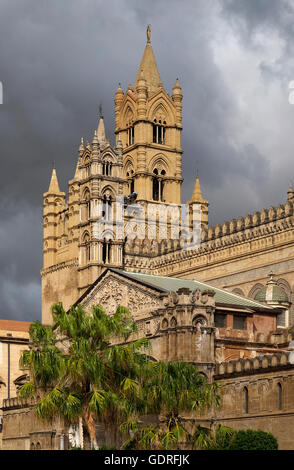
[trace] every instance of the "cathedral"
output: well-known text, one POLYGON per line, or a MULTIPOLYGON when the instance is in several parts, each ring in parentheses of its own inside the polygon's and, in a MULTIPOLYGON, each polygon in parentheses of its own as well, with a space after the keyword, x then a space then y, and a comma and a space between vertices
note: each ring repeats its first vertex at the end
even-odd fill
MULTIPOLYGON (((124 92, 120 84, 115 94, 115 147, 110 145, 105 128, 102 110, 91 142, 80 141, 74 177, 68 182, 68 197, 60 189, 55 167, 52 172, 49 188, 43 197, 42 321, 46 326, 52 324, 51 305, 61 301, 65 308, 80 304, 86 309, 100 303, 110 315, 120 305, 127 306, 139 328, 127 341, 144 336, 150 339, 152 360, 186 361, 194 364, 209 381, 219 380, 223 387, 223 402, 220 409, 198 419, 199 423, 219 422, 238 429, 253 428, 273 432, 281 448, 294 450, 294 341, 294 309, 293 302, 294 280, 294 190, 290 186, 283 203, 213 226, 208 223, 208 201, 203 197, 198 176, 190 200, 183 202, 181 196, 182 178, 182 89, 177 78, 171 94, 166 91, 162 82, 151 43, 151 30, 148 26, 146 46, 134 83, 124 92), (192 229, 195 206, 199 215, 198 227, 199 243, 184 248, 186 234, 181 217, 185 208, 188 219, 187 228, 192 229), (180 215, 179 234, 177 238, 171 207, 180 215), (163 212, 166 216, 166 230, 160 230, 163 212), (133 236, 124 235, 131 225, 134 230, 133 236), (133 221, 138 206, 143 213, 133 221)), ((18 402, 17 398, 6 397, 3 401, 2 448, 35 448, 58 449, 66 431, 55 428, 54 440, 50 426, 45 429, 32 418, 32 406, 18 402), (19 419, 27 424, 20 432, 19 419)))

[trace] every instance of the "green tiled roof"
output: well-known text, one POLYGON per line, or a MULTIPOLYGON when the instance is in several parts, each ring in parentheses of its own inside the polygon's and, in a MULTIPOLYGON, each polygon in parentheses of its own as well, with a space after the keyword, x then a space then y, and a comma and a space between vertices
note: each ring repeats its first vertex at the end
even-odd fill
POLYGON ((192 291, 199 289, 202 291, 208 289, 215 291, 215 301, 216 305, 230 305, 238 307, 256 308, 272 310, 272 308, 260 303, 226 291, 224 289, 220 289, 205 283, 191 279, 184 279, 180 278, 145 274, 143 273, 126 271, 112 268, 112 270, 125 276, 149 286, 164 292, 176 291, 181 288, 188 288, 192 291))

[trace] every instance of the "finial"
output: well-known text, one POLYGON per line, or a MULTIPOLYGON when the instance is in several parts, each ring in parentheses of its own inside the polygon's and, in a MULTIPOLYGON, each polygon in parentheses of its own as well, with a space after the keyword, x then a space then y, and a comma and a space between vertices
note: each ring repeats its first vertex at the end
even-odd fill
POLYGON ((99 108, 99 114, 101 119, 103 119, 102 107, 102 103, 100 101, 99 108))
POLYGON ((146 30, 147 36, 147 43, 150 43, 151 41, 151 25, 148 25, 147 28, 147 32, 146 30))
POLYGON ((269 279, 270 280, 266 283, 269 284, 276 284, 276 281, 274 279, 274 274, 272 270, 268 275, 269 279))
POLYGON ((52 168, 55 169, 56 169, 55 160, 53 160, 52 164, 52 168))
POLYGON ((82 154, 84 150, 84 141, 83 137, 81 137, 81 141, 80 143, 79 150, 80 154, 82 154))
POLYGON ((180 89, 181 91, 181 87, 179 81, 179 80, 180 79, 176 78, 176 82, 173 88, 174 89, 180 89))

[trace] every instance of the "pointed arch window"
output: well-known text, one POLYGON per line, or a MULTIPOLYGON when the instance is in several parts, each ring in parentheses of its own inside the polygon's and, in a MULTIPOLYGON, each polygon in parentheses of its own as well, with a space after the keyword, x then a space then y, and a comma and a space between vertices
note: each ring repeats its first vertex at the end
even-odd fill
POLYGON ((282 393, 282 387, 281 383, 278 383, 277 386, 277 394, 278 404, 277 402, 278 406, 278 410, 282 410, 283 406, 282 393))
POLYGON ((152 196, 154 201, 160 201, 164 202, 164 187, 165 183, 164 178, 166 174, 166 171, 164 170, 159 171, 156 167, 153 171, 152 188, 152 196))
POLYGON ((104 161, 102 165, 102 174, 105 176, 111 176, 112 172, 112 162, 106 161, 104 161))
POLYGON ((111 240, 108 240, 104 239, 102 247, 102 260, 104 264, 111 263, 111 240))
POLYGON ((163 145, 165 145, 166 137, 166 121, 165 121, 154 119, 152 126, 153 126, 153 143, 157 143, 163 145))
POLYGON ((244 413, 247 414, 248 414, 249 410, 249 401, 248 388, 245 386, 243 390, 243 397, 244 413))
POLYGON ((83 237, 84 251, 84 259, 86 264, 91 261, 91 252, 90 237, 88 233, 86 232, 83 237))
POLYGON ((127 145, 129 146, 134 144, 134 125, 131 125, 127 130, 128 135, 127 140, 127 145))
POLYGON ((89 262, 91 261, 91 247, 89 243, 86 248, 86 261, 89 262))
POLYGON ((86 177, 90 176, 91 170, 91 161, 89 156, 86 156, 85 161, 84 159, 85 171, 85 177, 86 177))
POLYGON ((129 168, 126 174, 128 181, 129 189, 129 193, 133 193, 134 191, 134 173, 133 169, 129 168))
POLYGON ((106 221, 111 221, 112 219, 112 204, 113 202, 111 194, 108 198, 105 194, 103 197, 103 212, 102 214, 106 221))
POLYGON ((84 193, 84 198, 86 206, 85 216, 86 220, 90 219, 91 215, 91 208, 90 193, 88 189, 86 189, 84 193))

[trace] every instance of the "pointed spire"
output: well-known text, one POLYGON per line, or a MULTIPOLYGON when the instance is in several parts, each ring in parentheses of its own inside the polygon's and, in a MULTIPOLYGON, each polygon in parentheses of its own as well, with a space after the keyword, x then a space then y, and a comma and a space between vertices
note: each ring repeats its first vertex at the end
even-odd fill
POLYGON ((74 179, 79 179, 79 162, 78 160, 76 167, 74 177, 74 179))
POLYGON ((55 168, 53 167, 51 179, 48 191, 50 193, 56 194, 54 193, 59 193, 61 192, 59 186, 59 185, 55 168))
POLYGON ((100 104, 99 108, 100 114, 100 118, 97 130, 97 136, 99 144, 102 149, 106 147, 107 141, 105 128, 104 121, 102 113, 102 108, 100 104))
POLYGON ((83 137, 81 137, 81 142, 79 148, 79 156, 83 156, 82 155, 84 151, 85 150, 83 137))
POLYGON ((181 87, 179 81, 179 80, 177 77, 176 82, 173 88, 174 89, 180 89, 181 91, 181 87))
POLYGON ((118 86, 116 93, 116 95, 122 95, 123 97, 123 91, 121 87, 121 83, 119 83, 118 86))
POLYGON ((197 175, 196 177, 194 189, 192 197, 192 201, 203 201, 203 199, 200 185, 200 181, 198 175, 198 169, 197 171, 197 175))
POLYGON ((141 71, 143 70, 144 77, 147 84, 147 88, 149 93, 155 93, 158 89, 163 87, 159 72, 157 66, 153 50, 151 44, 151 29, 148 24, 147 31, 147 42, 141 62, 139 67, 134 86, 135 91, 136 90, 137 84, 141 77, 141 71))

